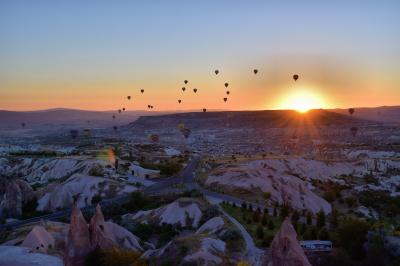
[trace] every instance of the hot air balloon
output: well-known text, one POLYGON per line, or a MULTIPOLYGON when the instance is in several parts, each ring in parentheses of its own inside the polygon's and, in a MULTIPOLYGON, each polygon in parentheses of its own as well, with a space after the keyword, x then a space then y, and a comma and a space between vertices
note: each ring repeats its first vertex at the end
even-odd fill
POLYGON ((230 91, 226 91, 226 94, 229 95, 230 93, 230 91))
POLYGON ((224 102, 225 102, 229 99, 226 97, 223 98, 224 102))
POLYGON ((117 117, 114 115, 111 117, 114 119, 117 117))
POLYGON ((195 94, 197 91, 197 89, 195 88, 193 90, 195 94))
POLYGON ((205 108, 202 109, 204 113, 205 112, 208 110, 205 108))
POLYGON ((219 70, 216 70, 214 72, 217 76, 219 72, 219 70))
POLYGON ((127 99, 130 100, 131 98, 131 96, 127 96, 127 99))
POLYGON ((259 70, 255 69, 253 70, 254 74, 257 74, 259 72, 257 71, 259 70))
POLYGON ((154 143, 159 141, 159 136, 155 134, 150 134, 148 137, 149 140, 153 142, 154 142, 154 143))
POLYGON ((184 83, 187 84, 188 82, 188 80, 184 80, 184 83))
POLYGON ((354 115, 352 114, 356 111, 355 110, 354 108, 349 108, 348 111, 350 115, 354 115))
POLYGON ((70 135, 72 139, 76 139, 77 138, 79 134, 78 130, 70 130, 70 135))
POLYGON ((294 81, 296 82, 299 77, 297 74, 294 74, 293 77, 294 81))
POLYGON ((117 131, 118 129, 118 127, 117 126, 113 126, 114 131, 117 131))
POLYGON ((178 103, 181 103, 181 100, 179 98, 178 103))
POLYGON ((152 108, 151 107, 151 105, 147 105, 148 109, 152 108))
POLYGON ((227 88, 229 85, 229 83, 225 83, 224 86, 227 88))
POLYGON ((350 131, 353 137, 356 136, 358 129, 357 127, 352 127, 351 126, 350 131))
POLYGON ((182 87, 182 88, 183 93, 186 89, 185 87, 182 87))
POLYGON ((184 128, 179 131, 182 133, 182 134, 186 139, 190 136, 191 132, 191 130, 187 128, 184 128))
POLYGON ((140 92, 143 93, 144 93, 144 89, 141 89, 140 92))
POLYGON ((26 124, 23 122, 22 121, 21 126, 24 128, 26 124))
POLYGON ((121 109, 124 111, 127 109, 123 108, 121 109))
POLYGON ((119 108, 118 113, 121 113, 123 111, 120 109, 119 108))

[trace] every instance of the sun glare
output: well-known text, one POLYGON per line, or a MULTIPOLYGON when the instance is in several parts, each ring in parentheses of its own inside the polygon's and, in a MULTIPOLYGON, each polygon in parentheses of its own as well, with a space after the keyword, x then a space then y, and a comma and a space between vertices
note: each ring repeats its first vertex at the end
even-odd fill
POLYGON ((314 109, 323 108, 324 106, 323 100, 320 97, 313 93, 308 91, 305 91, 301 90, 303 91, 298 91, 288 94, 284 99, 280 107, 282 109, 290 109, 295 110, 301 113, 305 113, 311 109, 314 109))

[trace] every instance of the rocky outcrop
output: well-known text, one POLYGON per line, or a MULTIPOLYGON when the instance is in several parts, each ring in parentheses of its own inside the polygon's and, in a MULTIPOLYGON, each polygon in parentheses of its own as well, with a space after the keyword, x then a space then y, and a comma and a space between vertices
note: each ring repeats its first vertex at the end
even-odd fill
POLYGON ((290 222, 289 218, 286 218, 282 224, 280 230, 276 234, 272 242, 271 247, 271 254, 270 258, 265 261, 263 265, 270 266, 311 266, 305 254, 298 241, 296 232, 290 222))
MULTIPOLYGON (((234 165, 222 166, 214 170, 208 177, 205 184, 210 187, 219 187, 224 190, 232 193, 245 191, 252 194, 268 192, 270 196, 270 200, 282 204, 289 201, 292 207, 299 210, 306 209, 314 213, 316 213, 322 209, 326 213, 331 213, 331 206, 326 200, 314 193, 306 177, 302 178, 303 172, 316 166, 309 162, 309 168, 296 168, 292 167, 292 161, 274 160, 257 160, 234 165)), ((321 172, 314 170, 316 179, 321 172)))
POLYGON ((224 222, 223 218, 219 217, 215 217, 213 218, 212 218, 199 227, 199 228, 196 232, 196 234, 201 234, 205 233, 212 234, 217 232, 223 228, 225 223, 224 222))
POLYGON ((27 236, 21 245, 21 246, 30 248, 31 250, 46 253, 49 249, 54 248, 55 244, 55 240, 54 238, 44 227, 40 226, 34 226, 30 233, 27 236))
POLYGON ((106 223, 104 219, 103 213, 102 213, 100 205, 98 205, 97 204, 95 213, 91 219, 89 228, 91 245, 94 248, 98 247, 101 248, 109 248, 113 246, 112 242, 107 231, 106 223))
POLYGON ((22 213, 22 209, 24 205, 31 200, 33 200, 35 196, 33 191, 31 187, 25 181, 17 179, 0 178, 0 217, 4 218, 13 217, 19 217, 22 213))
POLYGON ((43 211, 54 211, 60 208, 66 208, 71 206, 75 201, 78 207, 83 207, 92 204, 93 197, 99 195, 103 198, 111 198, 124 193, 128 193, 137 189, 135 187, 119 182, 105 178, 89 176, 81 174, 75 174, 62 183, 58 185, 38 200, 38 210, 43 211))
POLYGON ((153 210, 145 211, 140 211, 133 215, 129 214, 123 216, 123 219, 128 220, 133 220, 144 223, 149 223, 161 225, 165 223, 166 224, 176 225, 184 227, 189 227, 197 228, 202 217, 202 208, 201 204, 197 201, 193 199, 189 198, 181 198, 167 205, 153 210))
POLYGON ((86 257, 92 249, 91 247, 89 229, 86 221, 81 211, 75 204, 72 209, 71 217, 71 221, 68 234, 66 246, 65 263, 66 266, 84 266, 86 257))
POLYGON ((100 248, 105 249, 115 247, 139 251, 144 251, 140 244, 140 239, 124 228, 114 223, 105 221, 100 205, 97 205, 95 213, 91 219, 88 226, 79 208, 75 205, 73 206, 71 217, 71 223, 69 227, 68 238, 67 238, 65 262, 66 266, 72 265, 77 266, 84 265, 85 259, 90 252, 96 248, 100 248))

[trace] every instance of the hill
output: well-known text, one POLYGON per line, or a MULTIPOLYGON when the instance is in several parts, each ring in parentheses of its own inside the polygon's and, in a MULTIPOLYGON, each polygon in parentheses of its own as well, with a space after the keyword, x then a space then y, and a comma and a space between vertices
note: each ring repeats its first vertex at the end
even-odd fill
POLYGON ((366 121, 351 117, 347 115, 337 113, 324 110, 311 110, 304 114, 290 110, 267 110, 263 111, 236 111, 208 112, 204 113, 198 112, 172 114, 157 116, 143 116, 127 126, 129 128, 141 130, 158 128, 175 127, 182 123, 187 127, 193 129, 212 129, 228 125, 232 128, 238 128, 249 127, 254 128, 277 127, 303 126, 345 125, 358 124, 366 121))
MULTIPOLYGON (((383 122, 396 123, 400 123, 400 106, 381 106, 383 107, 378 107, 366 108, 368 107, 355 108, 355 111, 353 115, 355 118, 359 118, 363 119, 383 122)), ((331 111, 336 112, 342 114, 348 114, 348 109, 333 109, 329 111, 331 111)))

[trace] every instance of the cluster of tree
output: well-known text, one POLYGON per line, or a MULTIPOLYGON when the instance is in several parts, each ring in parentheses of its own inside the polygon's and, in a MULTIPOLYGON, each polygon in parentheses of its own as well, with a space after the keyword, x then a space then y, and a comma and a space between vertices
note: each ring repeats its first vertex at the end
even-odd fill
POLYGON ((90 266, 133 266, 131 265, 140 266, 144 266, 148 264, 140 258, 141 254, 137 252, 128 250, 115 248, 107 249, 100 249, 98 248, 94 250, 87 256, 85 265, 90 266))

